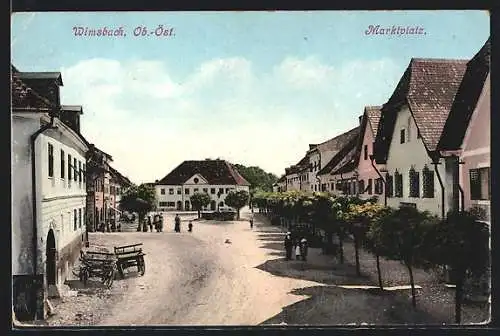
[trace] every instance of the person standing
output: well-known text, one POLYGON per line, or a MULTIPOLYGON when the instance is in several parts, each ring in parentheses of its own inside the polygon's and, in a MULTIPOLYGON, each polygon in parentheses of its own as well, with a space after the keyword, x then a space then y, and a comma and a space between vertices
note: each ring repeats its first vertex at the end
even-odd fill
POLYGON ((190 222, 189 220, 188 228, 188 232, 192 232, 193 225, 191 220, 190 222))
POLYGON ((307 257, 308 249, 307 239, 306 238, 302 238, 300 242, 301 256, 303 261, 306 261, 307 257))
POLYGON ((296 260, 301 260, 301 253, 300 242, 297 242, 295 246, 295 250, 296 260))
POLYGON ((253 212, 250 216, 249 222, 250 224, 250 228, 253 229, 254 220, 253 216, 253 212))
POLYGON ((290 260, 292 259, 293 241, 291 237, 291 233, 289 232, 287 232, 284 243, 286 254, 286 260, 290 260))
POLYGON ((151 233, 152 231, 153 233, 153 228, 151 216, 148 216, 148 225, 151 233))
POLYGON ((180 228, 181 222, 180 218, 178 214, 176 214, 175 219, 175 232, 179 233, 180 232, 180 228))

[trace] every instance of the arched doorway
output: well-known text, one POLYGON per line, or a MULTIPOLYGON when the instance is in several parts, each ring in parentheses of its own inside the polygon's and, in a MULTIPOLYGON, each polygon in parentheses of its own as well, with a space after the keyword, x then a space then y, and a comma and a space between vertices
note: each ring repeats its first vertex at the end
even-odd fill
POLYGON ((177 210, 182 210, 182 201, 177 201, 177 208, 176 206, 177 210))
POLYGON ((52 229, 50 229, 47 236, 46 245, 46 279, 48 285, 56 285, 56 276, 57 272, 56 263, 56 246, 54 233, 52 229))
POLYGON ((212 211, 215 211, 216 209, 216 201, 214 200, 212 200, 210 204, 210 207, 212 211))
POLYGON ((185 210, 188 211, 190 210, 190 203, 187 199, 185 202, 185 210))

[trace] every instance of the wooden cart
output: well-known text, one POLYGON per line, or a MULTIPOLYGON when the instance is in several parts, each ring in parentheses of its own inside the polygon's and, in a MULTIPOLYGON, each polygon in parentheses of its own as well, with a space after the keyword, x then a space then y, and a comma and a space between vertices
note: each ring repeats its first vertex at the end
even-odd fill
POLYGON ((137 267, 137 270, 141 276, 145 274, 145 266, 144 257, 145 255, 142 250, 142 242, 137 244, 129 245, 124 246, 114 247, 115 255, 117 259, 117 267, 118 273, 123 280, 124 276, 124 270, 133 267, 137 267))
POLYGON ((80 251, 80 267, 78 271, 73 273, 86 285, 89 278, 94 277, 100 278, 102 283, 111 289, 116 274, 117 268, 116 258, 113 253, 109 253, 89 251, 86 252, 80 251))

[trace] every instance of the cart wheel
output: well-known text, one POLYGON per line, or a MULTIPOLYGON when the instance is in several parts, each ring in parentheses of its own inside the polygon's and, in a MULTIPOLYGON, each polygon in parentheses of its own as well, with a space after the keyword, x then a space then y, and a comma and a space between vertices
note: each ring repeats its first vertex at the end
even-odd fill
POLYGON ((144 259, 142 258, 141 258, 138 265, 139 265, 139 272, 142 277, 144 275, 146 270, 145 265, 144 259))

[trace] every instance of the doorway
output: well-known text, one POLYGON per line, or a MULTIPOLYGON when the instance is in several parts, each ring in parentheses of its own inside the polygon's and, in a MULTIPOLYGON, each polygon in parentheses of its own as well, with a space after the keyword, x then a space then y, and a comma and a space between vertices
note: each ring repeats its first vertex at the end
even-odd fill
POLYGON ((216 209, 216 201, 214 200, 212 200, 210 204, 210 207, 212 211, 215 211, 216 209))
POLYGON ((57 280, 56 255, 57 254, 54 233, 52 229, 50 229, 47 236, 46 247, 46 269, 47 285, 55 285, 57 280))
POLYGON ((177 210, 182 210, 182 201, 177 201, 177 208, 176 206, 177 210))

